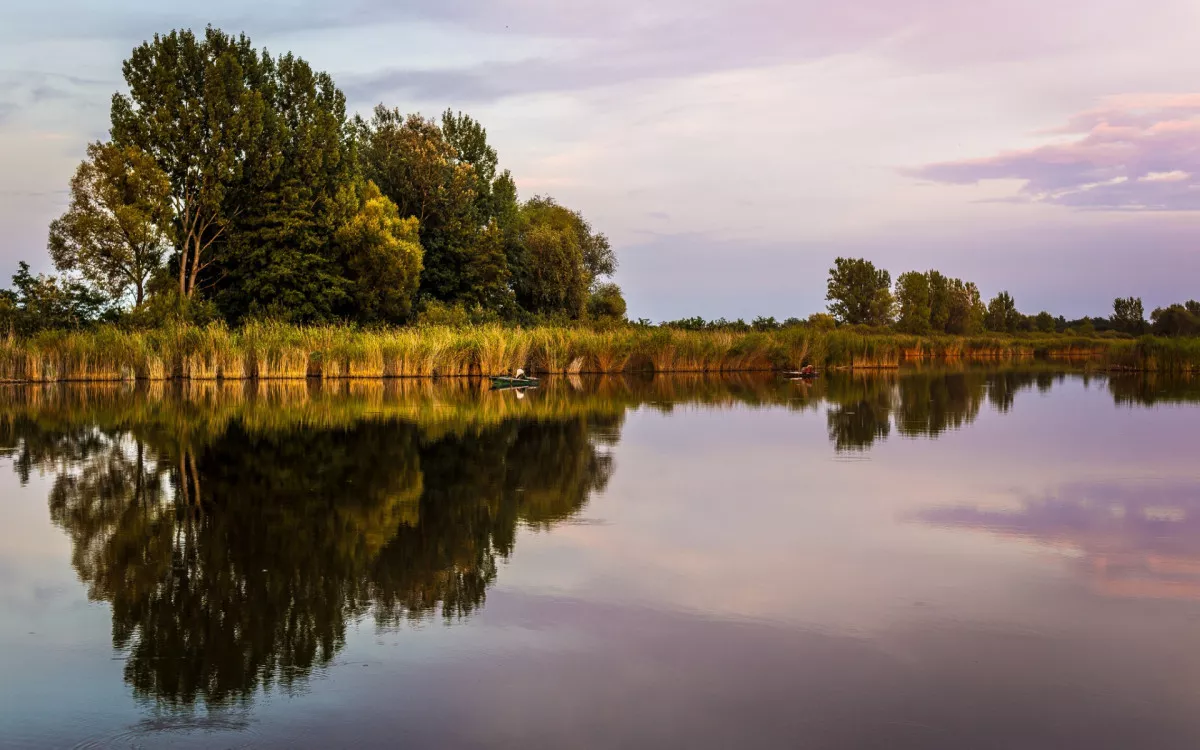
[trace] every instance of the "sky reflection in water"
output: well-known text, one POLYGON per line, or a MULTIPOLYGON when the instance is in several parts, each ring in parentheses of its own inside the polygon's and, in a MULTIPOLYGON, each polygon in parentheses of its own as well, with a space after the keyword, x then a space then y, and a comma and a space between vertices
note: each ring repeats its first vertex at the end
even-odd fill
POLYGON ((1196 382, 1066 375, 1036 370, 834 375, 807 385, 762 377, 553 381, 521 400, 462 381, 9 389, 0 400, 0 449, 8 462, 0 520, 0 745, 295 746, 508 746, 1190 747, 1200 740, 1200 519, 1200 474, 1190 442, 1200 413, 1196 382))

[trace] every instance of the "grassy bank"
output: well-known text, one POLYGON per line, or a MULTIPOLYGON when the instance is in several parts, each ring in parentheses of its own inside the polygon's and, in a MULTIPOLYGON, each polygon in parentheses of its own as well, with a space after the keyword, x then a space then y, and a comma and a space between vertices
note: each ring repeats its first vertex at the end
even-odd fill
POLYGON ((482 376, 507 373, 519 367, 542 373, 706 372, 711 373, 780 370, 811 364, 821 367, 892 368, 908 361, 1004 361, 1041 358, 1105 368, 1173 372, 1200 372, 1200 340, 1085 338, 1053 335, 953 337, 925 337, 797 327, 768 332, 735 333, 634 326, 604 330, 547 327, 524 329, 489 326, 466 328, 433 327, 367 330, 344 327, 297 327, 267 323, 231 330, 221 326, 168 328, 135 332, 106 328, 84 333, 48 332, 26 339, 0 341, 0 380, 22 382, 156 380, 288 380, 482 376))

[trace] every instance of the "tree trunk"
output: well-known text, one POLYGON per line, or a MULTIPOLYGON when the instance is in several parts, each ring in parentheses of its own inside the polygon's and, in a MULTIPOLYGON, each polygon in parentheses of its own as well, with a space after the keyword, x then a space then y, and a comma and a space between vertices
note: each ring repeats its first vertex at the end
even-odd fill
POLYGON ((194 247, 192 253, 192 265, 186 293, 187 298, 190 299, 194 296, 198 274, 200 269, 200 255, 202 250, 201 239, 200 235, 194 238, 194 247))
POLYGON ((188 253, 188 247, 191 240, 190 235, 183 243, 180 251, 179 266, 179 291, 181 299, 187 297, 186 277, 186 273, 188 253))

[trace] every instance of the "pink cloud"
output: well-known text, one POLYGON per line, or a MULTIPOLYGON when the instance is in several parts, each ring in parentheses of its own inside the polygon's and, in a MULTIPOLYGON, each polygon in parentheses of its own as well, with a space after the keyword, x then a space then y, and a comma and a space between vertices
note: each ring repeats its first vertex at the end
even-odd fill
POLYGON ((1063 139, 1035 148, 1002 152, 992 157, 931 164, 909 171, 913 176, 948 184, 973 184, 984 180, 1001 179, 1024 180, 1018 197, 1023 200, 1097 209, 1150 210, 1200 210, 1200 94, 1137 94, 1106 98, 1100 107, 1073 116, 1066 125, 1043 133, 1060 135, 1063 139))

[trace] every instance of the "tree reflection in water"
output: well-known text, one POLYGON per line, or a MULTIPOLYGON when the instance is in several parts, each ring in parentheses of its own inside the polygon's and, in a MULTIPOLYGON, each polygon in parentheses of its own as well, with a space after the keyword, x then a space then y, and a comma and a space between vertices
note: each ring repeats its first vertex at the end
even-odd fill
POLYGON ((544 421, 512 418, 463 433, 432 431, 401 419, 355 420, 335 428, 294 426, 260 431, 235 418, 201 439, 166 437, 161 424, 69 428, 25 418, 5 420, 3 442, 24 479, 35 469, 55 473, 49 500, 51 518, 72 540, 73 564, 91 598, 111 605, 114 646, 128 652, 124 676, 138 696, 172 705, 221 704, 249 700, 258 689, 291 688, 339 652, 349 622, 372 613, 381 626, 439 614, 451 620, 477 609, 496 575, 496 560, 512 553, 518 524, 546 527, 574 515, 610 478, 612 461, 589 436, 595 427, 610 435, 619 427, 619 416, 544 421))
MULTIPOLYGON (((605 446, 618 440, 626 409, 640 406, 669 412, 679 402, 808 410, 824 405, 829 439, 836 451, 863 451, 891 435, 935 437, 975 421, 985 402, 1005 412, 1023 388, 1049 389, 1065 376, 1044 371, 987 371, 965 368, 948 372, 835 374, 804 385, 773 378, 673 378, 552 381, 523 401, 458 380, 435 386, 428 381, 15 389, 0 399, 0 455, 8 455, 23 482, 37 470, 54 476, 49 502, 51 518, 71 539, 73 565, 92 599, 111 605, 114 645, 128 653, 124 676, 138 696, 172 706, 247 702, 259 689, 291 689, 339 653, 349 623, 370 616, 383 628, 426 617, 460 618, 478 609, 497 575, 497 560, 512 555, 519 526, 549 528, 572 517, 607 483, 614 468, 605 446)), ((1108 385, 1117 403, 1149 403, 1172 398, 1199 400, 1194 384, 1179 386, 1149 377, 1111 378, 1108 385)), ((996 520, 965 517, 923 518, 937 524, 993 526, 996 520)), ((1122 550, 1105 549, 1106 559, 1129 559, 1122 550)))

